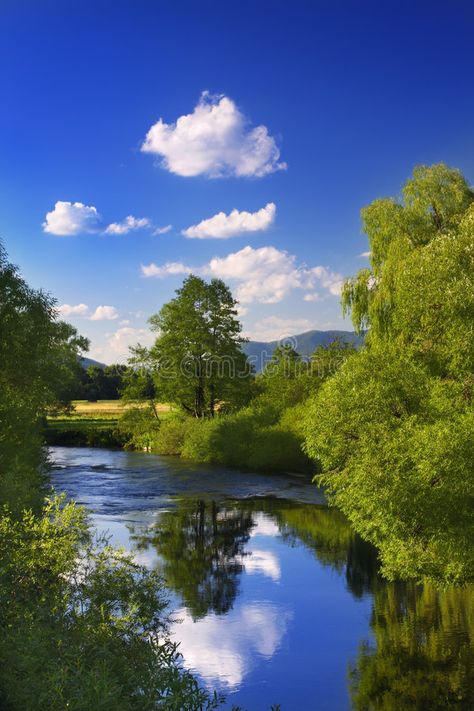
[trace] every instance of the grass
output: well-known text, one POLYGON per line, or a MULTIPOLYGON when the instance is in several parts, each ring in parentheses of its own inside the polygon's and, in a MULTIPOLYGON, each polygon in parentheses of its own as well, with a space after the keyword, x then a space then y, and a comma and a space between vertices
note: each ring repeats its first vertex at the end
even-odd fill
MULTIPOLYGON (((126 436, 119 431, 118 424, 120 418, 128 409, 141 406, 136 404, 126 403, 120 400, 102 400, 94 402, 83 400, 78 400, 72 402, 73 410, 68 414, 53 415, 47 418, 47 425, 45 429, 45 439, 48 445, 82 446, 111 447, 122 447, 126 442, 126 436)), ((161 418, 165 418, 170 414, 172 409, 171 405, 164 403, 156 406, 161 418)))
MULTIPOLYGON (((85 400, 77 400, 72 403, 74 408, 72 413, 67 416, 62 415, 57 419, 81 419, 85 417, 89 419, 113 419, 117 420, 126 410, 132 407, 140 407, 140 404, 134 404, 126 403, 120 400, 102 400, 94 402, 90 402, 85 400)), ((164 403, 156 406, 159 413, 169 412, 171 409, 171 405, 164 403)))

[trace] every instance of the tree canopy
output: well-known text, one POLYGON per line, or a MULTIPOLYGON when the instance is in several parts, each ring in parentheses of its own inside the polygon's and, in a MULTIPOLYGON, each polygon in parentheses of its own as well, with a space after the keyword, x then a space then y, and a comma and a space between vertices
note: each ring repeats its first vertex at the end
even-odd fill
POLYGON ((30 288, 20 275, 16 267, 9 262, 5 251, 0 244, 0 426, 0 502, 9 502, 16 505, 34 503, 38 496, 38 480, 42 458, 41 440, 39 420, 48 408, 66 401, 71 386, 77 375, 78 357, 88 346, 87 340, 79 336, 72 326, 58 319, 55 300, 48 293, 30 288))
POLYGON ((237 303, 223 281, 214 278, 209 284, 197 276, 190 275, 176 292, 177 296, 162 307, 160 311, 150 318, 151 327, 158 335, 150 354, 154 367, 155 380, 159 383, 158 388, 169 401, 177 403, 187 412, 198 418, 208 415, 213 416, 218 402, 240 403, 245 396, 250 373, 241 346, 245 339, 241 335, 241 325, 237 318, 237 303))
POLYGON ((378 200, 361 212, 371 251, 371 267, 346 282, 343 292, 343 308, 351 313, 356 329, 369 328, 366 348, 348 358, 337 374, 310 400, 305 424, 306 452, 321 463, 324 470, 320 480, 328 487, 333 502, 343 510, 361 534, 379 547, 385 574, 391 577, 430 577, 441 582, 458 582, 474 578, 474 436, 473 384, 474 378, 474 194, 460 173, 443 165, 417 168, 405 186, 402 200, 378 200))

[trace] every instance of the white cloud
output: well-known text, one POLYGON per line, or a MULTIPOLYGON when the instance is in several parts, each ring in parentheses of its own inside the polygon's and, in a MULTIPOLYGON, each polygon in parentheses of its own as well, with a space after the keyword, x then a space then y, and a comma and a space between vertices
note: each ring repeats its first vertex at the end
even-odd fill
POLYGON ((260 658, 270 659, 274 655, 286 633, 292 617, 291 611, 270 603, 248 603, 234 608, 225 616, 212 613, 194 622, 186 607, 175 611, 174 616, 181 621, 171 632, 179 641, 185 667, 197 672, 212 689, 218 683, 231 689, 238 687, 260 658))
POLYGON ((90 316, 90 320, 94 321, 105 320, 113 320, 118 318, 118 313, 116 308, 112 306, 104 305, 100 305, 95 309, 94 313, 90 316))
POLYGON ((149 329, 143 328, 135 328, 126 326, 119 329, 113 333, 107 334, 107 346, 110 360, 121 361, 126 360, 129 354, 129 348, 139 343, 145 346, 151 346, 155 339, 154 335, 149 329))
MULTIPOLYGON (((316 322, 306 319, 287 319, 276 316, 270 316, 256 322, 248 331, 245 335, 253 340, 266 342, 283 340, 288 337, 298 333, 303 333, 317 327, 316 322)), ((295 346, 297 350, 297 344, 295 346)))
POLYGON ((152 234, 154 235, 158 235, 165 234, 171 231, 173 225, 169 224, 163 227, 159 227, 155 228, 152 234))
POLYGON ((276 213, 276 207, 274 203, 268 203, 266 206, 253 213, 245 211, 240 212, 236 209, 232 210, 228 215, 223 212, 220 212, 212 217, 201 221, 198 225, 193 225, 182 231, 183 235, 189 238, 196 238, 200 239, 207 238, 228 238, 239 234, 267 230, 274 221, 276 213))
POLYGON ((233 101, 225 96, 211 96, 208 92, 204 92, 193 112, 179 117, 174 124, 165 124, 161 118, 150 129, 141 148, 143 152, 151 153, 162 157, 162 166, 171 172, 183 176, 206 175, 213 178, 229 175, 259 177, 286 168, 286 164, 279 162, 280 152, 273 137, 269 135, 267 128, 263 125, 251 128, 248 120, 239 110, 233 101))
POLYGON ((88 312, 88 306, 83 303, 74 305, 66 304, 61 304, 58 308, 60 315, 65 317, 70 316, 85 316, 88 312))
POLYGON ((269 551, 255 549, 250 552, 250 555, 242 556, 239 562, 244 566, 247 574, 262 574, 270 578, 275 582, 279 582, 281 575, 281 570, 278 558, 273 552, 269 551))
POLYGON ((92 206, 87 206, 80 202, 73 203, 65 201, 57 201, 53 210, 47 213, 45 221, 42 226, 44 231, 51 234, 63 236, 67 236, 96 231, 98 222, 100 218, 96 208, 92 206))
POLYGON ((250 536, 253 538, 257 536, 263 536, 276 537, 280 535, 280 529, 271 516, 262 512, 258 512, 253 515, 254 528, 253 526, 250 536))
POLYGON ((360 258, 370 258, 372 254, 372 252, 370 251, 366 251, 361 253, 358 255, 360 258))
POLYGON ((147 218, 136 218, 130 214, 122 222, 109 224, 105 231, 106 234, 110 234, 121 235, 133 231, 147 227, 150 227, 150 220, 147 218))
POLYGON ((206 270, 210 275, 227 280, 233 280, 237 282, 236 297, 240 303, 245 304, 256 302, 271 304, 279 302, 294 288, 301 287, 301 278, 295 263, 295 257, 277 249, 271 246, 255 249, 249 246, 220 259, 216 257, 210 260, 206 270))
POLYGON ((315 292, 308 292, 303 296, 304 301, 309 302, 315 302, 320 300, 321 298, 319 293, 315 292))
POLYGON ((323 266, 317 266, 308 270, 308 282, 313 288, 315 282, 320 284, 324 288, 328 290, 331 295, 338 296, 341 294, 341 290, 343 283, 343 277, 338 273, 334 272, 323 266))
POLYGON ((191 267, 180 262, 167 263, 161 266, 154 263, 141 267, 144 277, 163 277, 171 275, 186 275, 192 273, 219 278, 235 284, 235 295, 240 304, 259 303, 272 304, 281 302, 294 288, 312 292, 318 286, 326 290, 332 295, 339 295, 343 276, 323 266, 309 268, 304 265, 297 265, 295 256, 271 246, 262 247, 255 249, 248 246, 224 257, 214 257, 207 264, 191 267))
POLYGON ((152 262, 148 265, 142 265, 141 269, 142 273, 145 277, 162 277, 170 275, 185 275, 190 274, 192 270, 184 264, 177 262, 169 262, 162 266, 158 266, 152 262))

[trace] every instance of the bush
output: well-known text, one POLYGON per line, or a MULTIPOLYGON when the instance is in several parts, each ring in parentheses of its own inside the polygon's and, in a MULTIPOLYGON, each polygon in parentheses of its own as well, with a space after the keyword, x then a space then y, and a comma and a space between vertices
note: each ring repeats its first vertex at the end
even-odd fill
POLYGON ((123 413, 118 423, 117 430, 125 441, 125 449, 149 450, 155 448, 161 424, 155 415, 151 407, 132 407, 123 413))
POLYGON ((188 416, 178 414, 170 417, 162 422, 158 434, 154 443, 153 449, 160 454, 167 455, 181 455, 186 435, 189 430, 196 421, 188 416))
POLYGON ((159 576, 136 563, 133 557, 109 547, 105 541, 94 543, 86 526, 86 514, 81 508, 57 498, 47 502, 39 516, 27 511, 17 520, 6 510, 0 520, 0 706, 15 711, 63 711, 67 708, 72 711, 128 711, 161 708, 171 711, 190 711, 215 708, 218 700, 200 689, 194 677, 180 666, 176 646, 167 639, 165 610, 166 602, 159 576))
POLYGON ((301 438, 287 427, 272 423, 275 413, 267 407, 249 407, 233 415, 218 416, 212 420, 192 421, 185 435, 181 453, 183 457, 205 463, 214 463, 232 466, 239 466, 268 471, 307 471, 309 467, 309 460, 303 453, 301 447, 301 438))

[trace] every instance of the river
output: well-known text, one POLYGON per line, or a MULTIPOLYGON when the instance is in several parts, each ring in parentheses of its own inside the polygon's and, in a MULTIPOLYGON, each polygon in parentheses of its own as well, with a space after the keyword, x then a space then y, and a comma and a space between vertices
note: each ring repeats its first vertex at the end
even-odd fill
POLYGON ((227 710, 235 703, 249 711, 268 711, 271 704, 281 703, 282 711, 344 711, 348 709, 470 709, 474 707, 474 595, 472 587, 443 591, 402 583, 387 584, 378 576, 376 552, 356 535, 339 512, 326 506, 323 493, 303 477, 262 474, 186 463, 178 459, 142 453, 97 449, 52 447, 53 485, 90 510, 92 522, 99 532, 109 532, 113 542, 130 549, 141 563, 161 571, 169 591, 170 609, 176 619, 171 632, 179 642, 185 665, 198 676, 202 684, 225 694, 227 710))

